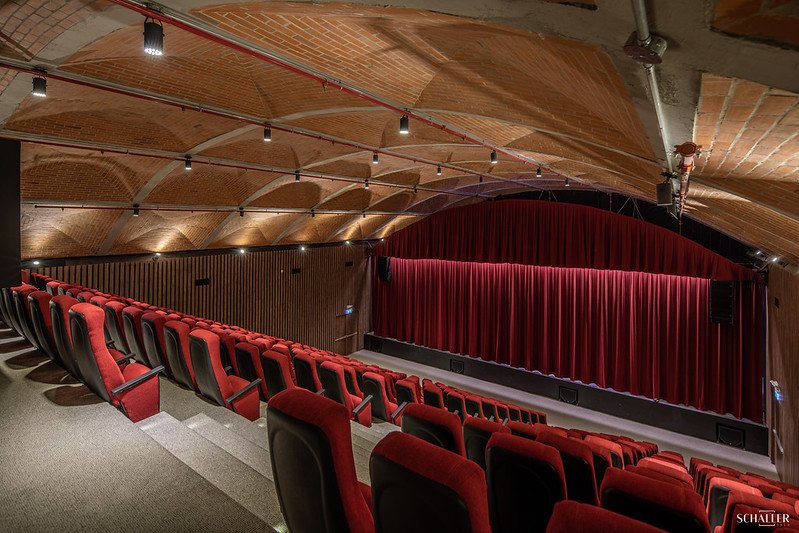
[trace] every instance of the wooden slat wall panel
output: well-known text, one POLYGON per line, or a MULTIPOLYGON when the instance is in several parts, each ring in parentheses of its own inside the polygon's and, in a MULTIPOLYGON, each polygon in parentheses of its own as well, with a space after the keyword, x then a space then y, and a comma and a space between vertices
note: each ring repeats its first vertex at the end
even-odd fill
POLYGON ((41 273, 68 283, 75 283, 214 320, 344 353, 362 348, 363 334, 370 329, 371 303, 368 257, 364 248, 359 246, 336 247, 310 248, 304 252, 295 249, 233 254, 163 257, 156 261, 146 260, 84 264, 40 268, 41 273), (357 309, 357 320, 347 321, 359 325, 356 340, 333 342, 341 333, 337 318, 350 303, 357 309), (209 286, 195 287, 195 279, 210 278, 209 286), (300 274, 291 274, 292 267, 301 269, 300 274), (353 266, 345 267, 346 261, 353 261, 353 266))
MULTIPOLYGON (((769 273, 768 300, 769 326, 769 341, 767 379, 779 381, 783 394, 781 409, 781 438, 783 446, 782 452, 774 445, 773 455, 780 477, 787 482, 799 485, 799 277, 782 268, 772 267, 769 273), (779 300, 779 307, 775 304, 779 300)), ((769 393, 768 413, 771 418, 771 404, 774 400, 769 393)), ((769 420, 769 427, 774 428, 774 420, 769 420)))

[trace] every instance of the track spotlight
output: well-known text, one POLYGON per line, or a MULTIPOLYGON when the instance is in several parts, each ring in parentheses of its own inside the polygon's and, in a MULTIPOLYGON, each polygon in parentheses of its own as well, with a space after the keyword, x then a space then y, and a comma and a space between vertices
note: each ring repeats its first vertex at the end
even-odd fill
MULTIPOLYGON (((34 260, 33 263, 34 266, 36 266, 40 265, 40 261, 38 260, 34 260)), ((348 243, 350 242, 348 241, 347 241, 348 243)))
POLYGON ((301 179, 300 172, 299 170, 295 170, 295 182, 299 182, 301 179))
POLYGON ((311 209, 311 218, 315 218, 315 210, 313 209, 311 209))
POLYGON ((409 119, 407 115, 403 115, 400 120, 399 133, 405 135, 409 134, 410 130, 409 127, 409 119))
POLYGON ((496 150, 492 150, 491 154, 490 155, 490 160, 491 164, 497 164, 498 160, 498 158, 496 150))
POLYGON ((365 179, 364 184, 364 189, 368 190, 369 188, 369 180, 367 179, 365 179))
POLYGON ((271 142, 272 138, 271 128, 269 127, 265 127, 263 133, 263 141, 266 142, 271 142))
POLYGON ((246 252, 247 251, 243 248, 240 248, 239 250, 239 254, 245 254, 246 252))
POLYGON ((301 245, 299 248, 299 250, 303 252, 306 251, 307 247, 305 245, 301 245))
POLYGON ((537 178, 541 178, 542 176, 542 170, 540 166, 539 166, 536 171, 536 174, 535 174, 537 178))
POLYGON ((186 155, 184 159, 184 169, 188 171, 192 169, 192 165, 191 156, 186 155))
POLYGON ((160 252, 156 252, 155 255, 156 257, 160 257, 162 254, 160 252))
POLYGON ((47 82, 46 78, 39 76, 35 76, 32 80, 32 95, 39 97, 47 97, 47 82))
POLYGON ((345 243, 345 245, 350 245, 351 243, 351 241, 350 240, 346 240, 345 243))
POLYGON ((417 193, 417 185, 414 185, 413 188, 414 195, 415 194, 417 193))
POLYGON ((772 256, 771 262, 776 263, 779 259, 779 257, 778 256, 774 256, 773 258, 772 256))
POLYGON ((372 164, 377 165, 379 162, 379 155, 376 151, 375 153, 374 151, 372 159, 372 164))
POLYGON ((243 218, 245 216, 245 212, 243 207, 240 207, 239 210, 239 216, 243 218))
POLYGON ((138 205, 134 205, 133 208, 133 215, 134 217, 138 217, 140 214, 140 210, 138 205))
POLYGON ((152 19, 146 18, 144 24, 144 49, 145 53, 155 56, 159 56, 163 55, 163 48, 164 36, 162 24, 152 19))
POLYGON ((570 187, 570 181, 567 177, 564 181, 564 186, 566 187, 570 187))
POLYGON ((366 216, 367 216, 365 211, 363 212, 362 213, 362 218, 364 218, 365 220, 366 216))
POLYGON ((441 176, 442 174, 442 170, 441 166, 438 166, 437 169, 436 174, 437 176, 441 176))

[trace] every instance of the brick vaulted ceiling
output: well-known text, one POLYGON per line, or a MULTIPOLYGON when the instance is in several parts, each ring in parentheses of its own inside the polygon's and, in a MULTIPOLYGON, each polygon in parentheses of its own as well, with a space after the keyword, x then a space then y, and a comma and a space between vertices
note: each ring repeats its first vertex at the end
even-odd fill
MULTIPOLYGON (((22 248, 24 258, 98 255, 335 241, 382 237, 432 212, 513 192, 562 188, 568 176, 571 186, 617 192, 651 200, 664 163, 636 66, 618 58, 626 34, 591 36, 585 24, 633 30, 632 12, 601 2, 528 2, 531 13, 482 13, 466 1, 458 12, 424 11, 411 1, 391 8, 356 4, 288 2, 228 3, 180 0, 165 5, 234 42, 263 51, 428 117, 466 135, 460 136, 412 119, 410 136, 398 134, 399 113, 186 30, 165 24, 165 55, 151 58, 142 49, 142 16, 111 2, 80 0, 13 0, 0 4, 0 61, 9 68, 0 68, 0 120, 3 136, 22 139, 22 248), (31 74, 23 68, 44 68, 49 74, 47 99, 29 96, 31 74), (498 165, 489 164, 489 149, 474 138, 520 157, 500 153, 498 165), (263 123, 272 124, 272 143, 263 143, 263 123), (183 170, 183 156, 192 155, 192 171, 183 170), (380 151, 379 165, 371 164, 374 151, 380 151), (140 205, 140 216, 133 217, 132 205, 140 205)), ((799 107, 796 87, 765 74, 738 72, 725 63, 716 70, 696 64, 674 90, 665 95, 669 106, 691 118, 685 130, 705 149, 693 177, 686 214, 796 263, 799 259, 799 107)), ((797 19, 777 2, 749 2, 745 17, 733 8, 746 1, 719 0, 713 20, 701 21, 702 28, 725 44, 732 59, 742 46, 754 47, 752 54, 792 54, 780 62, 799 68, 790 27, 763 36, 762 17, 776 16, 788 26, 797 19)), ((668 38, 669 16, 656 16, 668 38)))

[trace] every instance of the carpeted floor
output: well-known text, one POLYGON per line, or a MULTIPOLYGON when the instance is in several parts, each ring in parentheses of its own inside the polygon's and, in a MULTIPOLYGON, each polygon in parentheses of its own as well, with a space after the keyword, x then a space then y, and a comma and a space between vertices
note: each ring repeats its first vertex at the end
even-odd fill
POLYGON ((0 532, 70 531, 137 532, 160 531, 273 531, 269 526, 203 478, 135 426, 122 414, 70 378, 64 371, 5 329, 0 329, 0 532))

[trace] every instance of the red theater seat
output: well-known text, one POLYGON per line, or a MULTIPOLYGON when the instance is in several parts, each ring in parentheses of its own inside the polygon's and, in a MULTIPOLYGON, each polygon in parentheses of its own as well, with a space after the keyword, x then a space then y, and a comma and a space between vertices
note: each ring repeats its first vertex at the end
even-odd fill
POLYGON ((381 440, 374 449, 370 461, 373 508, 376 532, 387 533, 406 533, 410 531, 426 531, 440 533, 490 533, 485 477, 481 468, 471 461, 405 433, 393 432, 381 440))
POLYGON ((483 413, 482 407, 482 403, 481 398, 475 395, 468 394, 464 396, 465 412, 467 415, 480 418, 486 418, 483 413))
POLYGON ((144 345, 141 319, 144 314, 143 310, 136 306, 127 306, 122 309, 122 318, 123 330, 131 353, 135 355, 136 361, 149 366, 158 366, 158 362, 152 362, 148 357, 144 345))
POLYGON ((466 456, 461 422, 457 416, 452 413, 425 404, 409 404, 403 412, 402 423, 402 431, 462 456, 466 456))
POLYGON ((320 378, 325 396, 330 399, 344 405, 354 420, 367 427, 371 427, 371 404, 372 398, 368 396, 363 400, 359 397, 349 393, 346 386, 344 370, 342 365, 329 361, 324 361, 321 366, 320 378))
POLYGON ((195 329, 189 335, 189 348, 191 360, 198 391, 204 396, 252 421, 260 418, 260 404, 258 390, 260 379, 249 382, 237 376, 227 374, 223 366, 220 354, 220 340, 218 335, 208 330, 202 329, 195 329))
POLYGON ((371 510, 370 488, 357 480, 353 457, 349 414, 344 406, 299 387, 281 392, 270 399, 267 410, 267 421, 269 449, 276 490, 282 512, 289 530, 299 532, 328 532, 373 533, 374 525, 371 510))
POLYGON ((49 305, 52 298, 50 294, 44 291, 33 291, 28 296, 28 302, 32 325, 35 334, 43 351, 53 361, 65 368, 65 364, 60 361, 60 355, 56 346, 52 331, 50 311, 49 305))
POLYGON ((372 372, 365 372, 363 375, 363 388, 366 395, 372 396, 372 415, 387 422, 392 422, 401 423, 401 413, 398 413, 398 405, 390 401, 388 397, 385 376, 372 372))
POLYGON ((441 389, 428 380, 423 382, 423 398, 424 404, 434 407, 442 409, 445 407, 443 393, 441 389))
POLYGON ((536 439, 540 443, 554 447, 560 452, 563 463, 569 498, 576 501, 597 505, 599 502, 597 488, 593 454, 591 448, 585 442, 564 437, 548 432, 541 432, 536 439))
POLYGON ((448 411, 455 414, 460 418, 461 422, 466 419, 466 404, 464 395, 453 390, 447 394, 446 403, 448 411))
POLYGON ((546 533, 665 533, 663 530, 625 516, 591 505, 570 501, 562 501, 555 505, 546 533))
POLYGON ((603 447, 609 451, 611 458, 611 466, 617 468, 624 468, 623 451, 621 445, 610 440, 600 437, 592 435, 585 435, 584 440, 588 443, 603 447))
POLYGON ((413 403, 419 403, 420 399, 418 382, 406 378, 397 381, 395 385, 397 402, 401 405, 404 403, 408 404, 413 403))
POLYGON ((190 326, 182 321, 167 321, 164 325, 164 337, 167 360, 173 377, 177 382, 190 389, 196 390, 197 388, 195 375, 190 355, 189 342, 190 326))
POLYGON ((73 298, 68 296, 55 296, 50 301, 49 308, 51 323, 55 344, 59 354, 61 362, 66 370, 74 377, 82 379, 73 351, 69 314, 69 309, 73 306, 80 302, 73 298))
POLYGON ((296 387, 292 379, 290 368, 290 361, 285 355, 271 350, 267 350, 259 356, 264 376, 267 396, 271 397, 287 389, 291 389, 296 387))
POLYGON ((171 377, 172 374, 166 354, 166 349, 164 333, 164 327, 167 321, 164 314, 154 311, 147 311, 141 315, 141 332, 144 351, 146 356, 152 367, 161 365, 165 367, 164 373, 171 377))
MULTIPOLYGON (((270 394, 268 387, 268 379, 266 379, 266 369, 263 368, 262 357, 259 349, 256 345, 246 342, 236 343, 233 349, 239 376, 248 381, 260 379, 260 398, 265 401, 269 399, 270 396, 285 389, 285 386, 270 394)), ((232 334, 229 338, 233 339, 232 334)))
POLYGON ((317 365, 314 356, 307 354, 297 354, 294 359, 294 367, 297 386, 313 392, 317 392, 323 389, 319 378, 317 365))
POLYGON ((721 525, 725 517, 725 511, 730 493, 733 491, 760 497, 764 496, 760 490, 745 483, 719 476, 710 479, 706 504, 706 510, 711 528, 721 525))
POLYGON ((494 433, 510 433, 510 431, 500 423, 473 417, 468 417, 463 424, 463 431, 464 445, 467 458, 477 463, 481 468, 486 469, 486 447, 490 439, 494 433))
POLYGON ((27 285, 25 286, 15 287, 11 289, 11 295, 13 299, 15 316, 20 330, 18 330, 32 346, 40 350, 43 350, 36 337, 31 317, 28 296, 32 293, 37 292, 34 286, 27 285))
POLYGON ((125 354, 130 354, 131 351, 124 333, 124 329, 122 315, 122 311, 126 306, 121 302, 112 300, 106 302, 104 306, 105 316, 105 325, 109 333, 115 349, 125 354))
POLYGON ((510 432, 514 435, 522 437, 533 440, 537 439, 538 432, 535 427, 525 423, 519 422, 511 422, 506 423, 506 427, 510 430, 510 432))
POLYGON ((545 530, 554 505, 558 502, 567 498, 567 488, 561 456, 556 449, 524 438, 504 433, 494 433, 487 444, 486 453, 488 494, 493 533, 541 532, 545 530))
POLYGON ((86 303, 78 303, 71 307, 69 312, 74 352, 86 385, 102 398, 120 409, 134 422, 142 420, 159 412, 159 384, 158 375, 163 367, 150 368, 136 363, 129 364, 121 371, 117 360, 112 356, 106 345, 103 332, 104 312, 94 305, 86 303))
POLYGON ((644 522, 668 531, 691 533, 708 533, 710 528, 702 501, 697 493, 689 489, 682 489, 674 485, 622 470, 611 468, 606 473, 600 491, 601 503, 602 507, 644 522))
POLYGON ((767 531, 775 531, 779 533, 787 533, 799 530, 799 518, 795 508, 788 504, 768 498, 741 492, 733 491, 728 498, 722 525, 715 528, 714 533, 751 533, 767 531))

